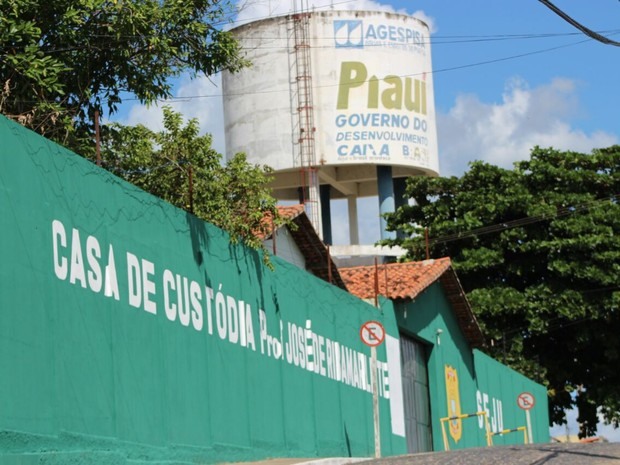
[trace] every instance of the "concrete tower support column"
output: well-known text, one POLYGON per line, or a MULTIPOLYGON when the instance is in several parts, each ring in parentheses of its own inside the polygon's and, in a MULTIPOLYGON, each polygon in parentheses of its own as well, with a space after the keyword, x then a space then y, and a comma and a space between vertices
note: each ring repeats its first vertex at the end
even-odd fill
POLYGON ((333 245, 332 237, 331 216, 331 186, 327 184, 320 186, 320 194, 321 216, 322 228, 323 242, 328 245, 333 245))
POLYGON ((387 232, 387 222, 382 215, 386 213, 391 213, 395 211, 394 192, 394 186, 392 176, 392 166, 377 166, 377 178, 379 198, 380 225, 381 235, 381 239, 394 239, 396 236, 395 232, 387 232))
POLYGON ((352 195, 347 196, 348 210, 349 232, 349 239, 351 245, 359 245, 359 228, 358 224, 357 201, 357 197, 352 195))

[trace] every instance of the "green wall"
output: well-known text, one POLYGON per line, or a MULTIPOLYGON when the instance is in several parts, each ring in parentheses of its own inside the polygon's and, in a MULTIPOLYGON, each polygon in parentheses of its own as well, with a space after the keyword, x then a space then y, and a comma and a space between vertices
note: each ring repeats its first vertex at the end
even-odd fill
MULTIPOLYGON (((384 314, 348 294, 275 257, 276 272, 265 269, 258 253, 229 243, 226 233, 133 187, 78 156, 0 117, 0 284, 0 460, 4 463, 34 463, 41 457, 53 463, 187 463, 250 460, 271 456, 367 456, 373 454, 372 397, 367 388, 369 349, 359 341, 360 324, 370 319, 382 321, 391 335, 399 337, 393 312, 384 314), (296 356, 287 351, 293 346, 288 329, 296 327, 296 356)), ((381 399, 383 454, 404 453, 404 439, 392 433, 388 385, 381 399)), ((378 351, 379 362, 387 362, 383 345, 378 351)))
MULTIPOLYGON (((482 395, 476 399, 478 407, 490 411, 491 428, 496 423, 506 429, 510 429, 526 425, 526 412, 517 406, 517 399, 520 394, 526 392, 534 396, 535 402, 533 407, 530 411, 530 420, 534 442, 550 442, 549 432, 548 405, 547 391, 543 386, 510 369, 478 350, 474 350, 473 354, 477 377, 477 390, 482 395)), ((505 444, 522 443, 521 432, 503 436, 494 436, 494 444, 505 444)))
MULTIPOLYGON (((549 442, 547 394, 544 387, 528 379, 477 350, 472 351, 463 335, 440 283, 435 282, 413 301, 395 303, 395 312, 398 324, 402 332, 425 344, 427 349, 433 441, 434 450, 444 450, 444 442, 440 419, 449 416, 446 380, 446 366, 453 368, 458 376, 458 393, 461 415, 487 410, 491 430, 510 429, 526 426, 525 412, 518 407, 517 398, 520 393, 529 392, 535 396, 536 404, 530 413, 534 442, 549 442)), ((450 449, 486 446, 484 420, 479 417, 472 417, 460 421, 461 434, 457 441, 449 433, 448 423, 444 425, 450 449)), ((521 431, 502 435, 493 435, 493 445, 523 444, 525 438, 521 431)))

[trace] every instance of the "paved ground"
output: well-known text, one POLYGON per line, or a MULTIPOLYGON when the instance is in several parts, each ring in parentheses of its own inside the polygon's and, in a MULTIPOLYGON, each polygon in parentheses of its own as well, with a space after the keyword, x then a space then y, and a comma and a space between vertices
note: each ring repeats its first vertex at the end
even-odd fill
POLYGON ((620 464, 620 443, 594 443, 590 444, 542 444, 523 446, 510 446, 421 454, 417 454, 360 462, 355 465, 514 465, 595 465, 620 464))

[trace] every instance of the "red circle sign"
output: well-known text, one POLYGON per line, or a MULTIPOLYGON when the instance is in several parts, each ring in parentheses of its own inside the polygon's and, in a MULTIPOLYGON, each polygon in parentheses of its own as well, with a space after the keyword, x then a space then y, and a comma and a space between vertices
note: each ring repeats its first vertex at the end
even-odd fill
POLYGON ((519 407, 520 408, 524 410, 529 410, 533 408, 535 404, 535 399, 533 395, 528 392, 524 392, 520 394, 519 395, 517 399, 517 403, 519 407))
POLYGON ((380 322, 376 321, 367 321, 361 326, 360 331, 360 336, 362 341, 367 345, 371 347, 375 347, 379 345, 384 341, 385 337, 385 330, 383 326, 380 322))

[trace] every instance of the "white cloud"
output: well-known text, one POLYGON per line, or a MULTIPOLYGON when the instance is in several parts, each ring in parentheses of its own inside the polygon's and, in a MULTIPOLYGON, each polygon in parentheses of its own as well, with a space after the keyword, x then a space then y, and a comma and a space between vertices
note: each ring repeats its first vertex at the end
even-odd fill
POLYGON ((571 119, 580 113, 576 82, 566 79, 556 79, 548 84, 530 89, 523 80, 515 79, 508 83, 499 103, 483 103, 476 95, 464 94, 458 96, 454 105, 447 114, 437 114, 439 140, 441 175, 462 174, 470 160, 481 160, 510 169, 515 161, 529 158, 530 149, 536 145, 564 150, 588 152, 595 147, 605 147, 618 142, 617 136, 598 131, 589 134, 571 127, 571 119))
MULTIPOLYGON (((236 26, 247 22, 279 15, 288 14, 294 12, 293 5, 294 3, 289 0, 247 0, 240 3, 240 9, 238 17, 234 24, 236 26)), ((400 9, 396 9, 391 5, 372 0, 311 0, 307 2, 308 4, 308 9, 312 11, 329 10, 349 10, 384 11, 392 13, 409 14, 405 8, 400 9)), ((426 23, 432 33, 436 32, 435 23, 434 19, 422 11, 419 10, 411 13, 411 15, 418 18, 426 23)))
MULTIPOLYGON (((288 0, 246 0, 239 3, 239 13, 235 25, 243 24, 247 22, 279 15, 289 14, 294 12, 294 6, 296 3, 299 12, 299 3, 288 0)), ((406 13, 405 9, 396 10, 393 6, 372 0, 351 0, 347 1, 339 0, 312 0, 302 3, 307 4, 307 10, 311 11, 330 10, 354 10, 385 11, 395 13, 406 13)))
POLYGON ((197 118, 200 124, 201 133, 213 134, 213 148, 224 155, 225 144, 224 136, 223 107, 221 93, 221 74, 210 78, 203 76, 192 80, 188 78, 181 81, 175 94, 175 99, 168 102, 161 102, 155 105, 147 106, 136 104, 131 107, 126 118, 121 123, 131 125, 142 124, 154 130, 159 130, 163 129, 162 114, 162 108, 167 105, 182 114, 185 119, 197 118))

